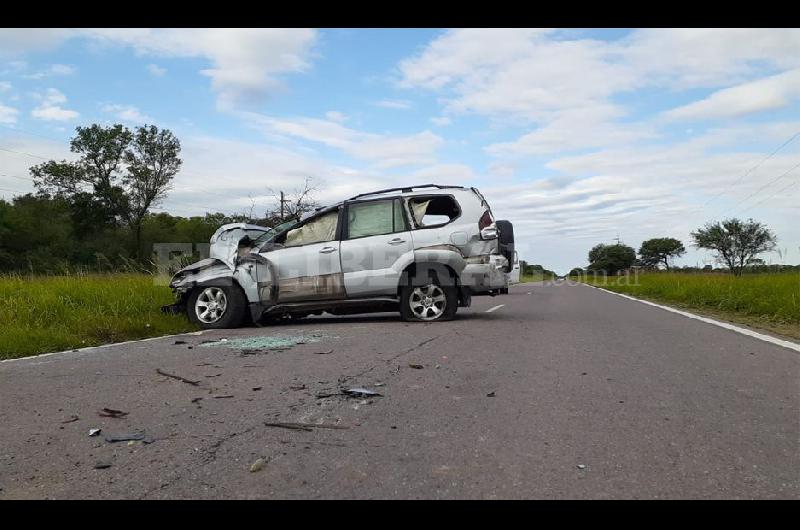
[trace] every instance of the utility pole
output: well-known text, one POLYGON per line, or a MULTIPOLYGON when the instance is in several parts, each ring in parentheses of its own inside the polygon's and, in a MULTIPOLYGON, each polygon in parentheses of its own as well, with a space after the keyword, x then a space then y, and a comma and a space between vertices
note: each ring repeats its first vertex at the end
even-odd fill
POLYGON ((280 209, 281 213, 280 214, 281 222, 284 222, 284 205, 285 201, 284 197, 284 193, 282 190, 280 193, 281 198, 280 199, 280 209))

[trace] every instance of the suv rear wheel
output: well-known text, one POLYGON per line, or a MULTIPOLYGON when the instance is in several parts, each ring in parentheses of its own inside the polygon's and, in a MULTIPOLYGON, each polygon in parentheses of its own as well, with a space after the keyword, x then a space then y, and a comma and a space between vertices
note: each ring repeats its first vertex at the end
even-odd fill
POLYGON ((243 322, 246 309, 246 300, 244 294, 237 286, 202 286, 194 289, 190 295, 187 304, 187 314, 190 321, 205 329, 220 329, 237 327, 243 322))
POLYGON ((437 274, 433 271, 422 276, 414 276, 409 283, 401 289, 400 312, 403 319, 407 321, 427 322, 452 320, 456 313, 458 304, 457 289, 455 285, 448 285, 440 282, 437 274))

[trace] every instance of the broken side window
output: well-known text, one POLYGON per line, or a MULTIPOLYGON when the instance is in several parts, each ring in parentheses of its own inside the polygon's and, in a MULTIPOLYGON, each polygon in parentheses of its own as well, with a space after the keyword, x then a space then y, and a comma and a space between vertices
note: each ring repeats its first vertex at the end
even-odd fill
POLYGON ((428 196, 409 199, 408 203, 417 227, 423 227, 440 225, 448 223, 454 219, 461 213, 458 204, 453 197, 447 196, 436 196, 432 197, 428 196))
POLYGON ((302 226, 287 232, 285 246, 289 247, 305 245, 330 241, 334 240, 338 221, 338 211, 333 211, 307 222, 302 226))

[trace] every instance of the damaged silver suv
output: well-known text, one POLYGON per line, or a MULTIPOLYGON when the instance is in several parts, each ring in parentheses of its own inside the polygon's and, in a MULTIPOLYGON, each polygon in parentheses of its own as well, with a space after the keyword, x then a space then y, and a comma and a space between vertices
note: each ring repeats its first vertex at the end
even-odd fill
POLYGON ((270 228, 241 224, 223 226, 211 239, 210 257, 178 271, 170 282, 178 303, 162 308, 166 312, 186 312, 189 319, 203 328, 232 328, 247 322, 262 322, 280 318, 299 318, 324 312, 336 315, 398 310, 405 321, 440 321, 453 319, 458 307, 469 307, 472 295, 495 295, 507 292, 507 275, 513 265, 514 246, 511 222, 495 220, 487 201, 476 188, 430 185, 388 189, 359 195, 335 205, 319 209, 305 219, 270 228))

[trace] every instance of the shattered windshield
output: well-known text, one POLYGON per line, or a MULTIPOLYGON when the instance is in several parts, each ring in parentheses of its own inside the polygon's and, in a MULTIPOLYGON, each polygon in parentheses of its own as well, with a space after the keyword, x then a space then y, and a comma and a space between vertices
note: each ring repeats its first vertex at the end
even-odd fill
POLYGON ((277 236, 294 227, 300 221, 292 220, 283 223, 277 226, 273 229, 263 234, 254 240, 253 246, 256 248, 260 248, 271 241, 277 236))

